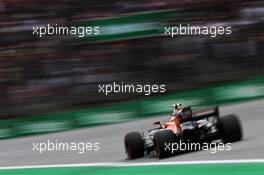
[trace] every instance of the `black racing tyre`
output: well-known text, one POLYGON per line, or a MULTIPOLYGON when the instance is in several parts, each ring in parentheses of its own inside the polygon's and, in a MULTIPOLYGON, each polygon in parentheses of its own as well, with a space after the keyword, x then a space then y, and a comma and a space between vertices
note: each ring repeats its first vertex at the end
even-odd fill
POLYGON ((144 141, 140 133, 138 132, 131 132, 127 134, 126 135, 124 139, 125 144, 125 148, 128 159, 133 159, 143 157, 144 155, 145 150, 144 141))
POLYGON ((169 157, 173 155, 172 150, 171 151, 172 146, 171 145, 176 141, 174 133, 170 130, 160 130, 154 134, 154 145, 157 156, 160 159, 169 157), (170 145, 169 147, 167 146, 170 145))
POLYGON ((242 139, 242 128, 239 120, 237 116, 233 114, 225 116, 224 116, 220 118, 220 127, 221 137, 224 143, 229 143, 239 141, 242 139))

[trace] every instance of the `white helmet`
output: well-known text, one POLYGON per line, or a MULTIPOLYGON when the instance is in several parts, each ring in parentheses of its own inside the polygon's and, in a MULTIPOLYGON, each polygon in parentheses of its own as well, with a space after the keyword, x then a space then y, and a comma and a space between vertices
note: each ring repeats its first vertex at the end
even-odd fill
POLYGON ((176 103, 178 104, 173 104, 172 106, 174 115, 179 109, 180 111, 183 107, 181 103, 176 103))

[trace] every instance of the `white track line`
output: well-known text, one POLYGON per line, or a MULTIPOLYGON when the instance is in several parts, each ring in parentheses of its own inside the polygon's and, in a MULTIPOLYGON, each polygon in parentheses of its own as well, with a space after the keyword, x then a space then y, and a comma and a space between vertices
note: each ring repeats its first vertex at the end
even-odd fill
POLYGON ((105 163, 93 163, 73 164, 66 164, 46 165, 42 165, 22 166, 14 166, 0 167, 0 170, 6 170, 25 169, 30 169, 49 168, 54 168, 81 167, 123 167, 142 166, 153 166, 172 165, 182 165, 201 164, 230 164, 249 163, 264 163, 264 159, 236 159, 234 160, 215 160, 195 161, 187 161, 167 162, 159 162, 139 163, 120 163, 116 162, 110 163, 111 162, 105 163))

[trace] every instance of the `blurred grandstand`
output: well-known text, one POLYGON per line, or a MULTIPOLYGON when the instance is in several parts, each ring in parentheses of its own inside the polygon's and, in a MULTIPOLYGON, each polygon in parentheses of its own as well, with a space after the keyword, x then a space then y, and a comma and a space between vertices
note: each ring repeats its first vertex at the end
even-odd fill
POLYGON ((69 0, 0 0, 0 100, 0 118, 6 118, 45 113, 55 111, 85 107, 134 99, 140 97, 136 95, 119 95, 105 96, 97 94, 99 83, 118 81, 133 83, 167 83, 167 92, 171 92, 207 86, 223 82, 245 79, 257 76, 263 76, 264 59, 264 3, 260 0, 251 1, 247 0, 224 1, 216 0, 205 0, 201 1, 189 0, 146 0, 136 1, 132 0, 118 1, 110 0, 102 2, 96 1, 77 0, 73 1, 69 0), (207 25, 214 24, 224 24, 232 26, 233 32, 231 36, 223 36, 215 38, 196 36, 179 37, 173 39, 158 35, 143 37, 121 38, 109 41, 108 40, 93 42, 77 40, 59 36, 39 38, 32 35, 32 27, 49 23, 53 24, 68 25, 104 18, 128 16, 140 13, 153 13, 167 10, 177 10, 180 16, 173 15, 168 18, 156 21, 161 26, 165 24, 174 26, 178 23, 199 24, 207 25))

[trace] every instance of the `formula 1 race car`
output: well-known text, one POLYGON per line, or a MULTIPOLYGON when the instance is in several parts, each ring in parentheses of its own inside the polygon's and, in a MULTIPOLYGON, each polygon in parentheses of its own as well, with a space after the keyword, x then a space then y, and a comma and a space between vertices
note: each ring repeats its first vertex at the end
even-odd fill
POLYGON ((178 150, 172 153, 170 149, 166 149, 167 146, 177 143, 211 143, 217 141, 222 144, 227 143, 238 141, 242 140, 242 129, 239 120, 237 116, 233 114, 221 117, 219 115, 219 111, 218 107, 213 107, 215 108, 205 110, 201 110, 194 112, 192 111, 191 107, 184 107, 181 112, 181 116, 180 123, 181 130, 179 133, 176 126, 180 126, 172 122, 166 122, 162 125, 160 121, 154 122, 154 125, 159 125, 156 128, 149 130, 147 134, 142 133, 138 132, 133 132, 127 133, 124 139, 125 149, 128 159, 133 159, 142 157, 153 152, 159 159, 169 157, 184 152, 183 150, 178 150), (169 125, 171 127, 164 127, 169 125))

